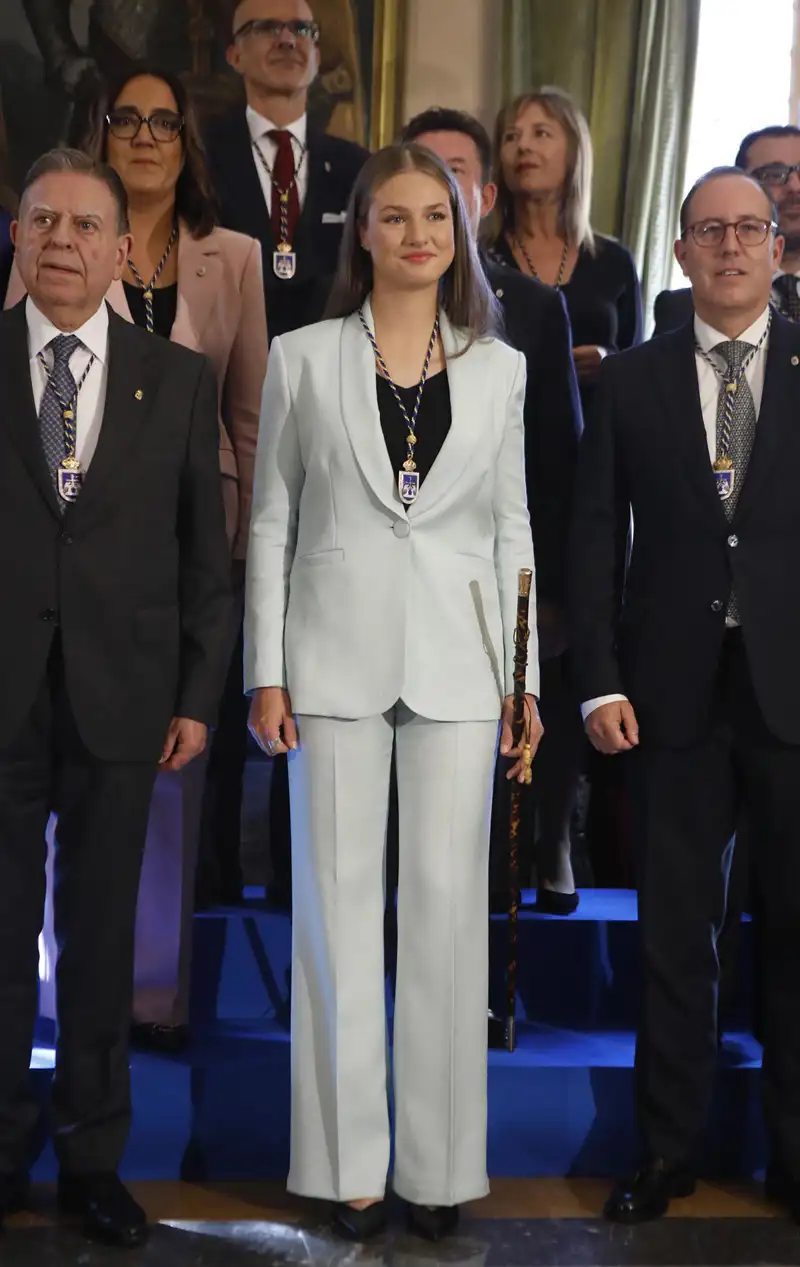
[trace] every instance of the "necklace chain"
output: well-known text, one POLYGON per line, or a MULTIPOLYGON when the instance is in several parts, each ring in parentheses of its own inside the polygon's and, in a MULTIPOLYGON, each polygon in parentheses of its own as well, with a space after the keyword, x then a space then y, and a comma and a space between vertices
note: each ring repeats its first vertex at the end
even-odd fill
POLYGON ((269 178, 272 185, 279 198, 281 245, 290 246, 289 236, 288 213, 290 195, 297 185, 299 175, 306 157, 307 147, 301 146, 302 151, 299 162, 295 164, 295 171, 291 181, 284 190, 274 177, 274 166, 270 165, 256 140, 253 140, 253 148, 269 178))
POLYGON ((735 373, 721 371, 718 366, 696 340, 695 351, 714 371, 725 388, 725 400, 723 417, 719 428, 718 451, 718 458, 727 458, 732 440, 732 429, 735 398, 747 368, 767 339, 771 324, 771 312, 770 310, 765 329, 757 344, 752 346, 735 373))
POLYGON ((154 322, 153 293, 159 278, 169 259, 178 234, 177 226, 173 226, 166 249, 149 283, 145 283, 132 260, 128 258, 128 266, 135 280, 144 293, 146 328, 148 333, 154 333, 154 322))
POLYGON ((416 470, 414 451, 417 443, 416 424, 433 353, 439 335, 439 315, 435 319, 419 383, 413 412, 410 417, 389 372, 385 361, 379 349, 374 335, 369 326, 361 309, 359 315, 363 328, 372 348, 377 363, 394 396, 408 429, 406 438, 407 456, 402 468, 409 473, 416 470))
MULTIPOLYGON (((523 257, 532 276, 537 280, 542 280, 530 255, 523 241, 516 233, 511 233, 512 244, 516 246, 523 257)), ((556 290, 560 289, 563 283, 569 249, 569 240, 565 239, 559 270, 554 286, 556 290)))

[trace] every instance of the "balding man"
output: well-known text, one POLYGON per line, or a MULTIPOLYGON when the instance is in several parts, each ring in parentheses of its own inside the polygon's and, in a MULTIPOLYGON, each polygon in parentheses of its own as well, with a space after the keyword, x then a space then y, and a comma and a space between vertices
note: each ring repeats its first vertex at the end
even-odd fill
POLYGON ((635 806, 644 987, 636 1057, 638 1114, 646 1155, 634 1179, 617 1185, 605 1209, 610 1220, 631 1223, 657 1217, 694 1187, 694 1162, 708 1112, 717 1058, 718 934, 723 922, 733 837, 742 813, 760 825, 754 860, 763 899, 763 1015, 765 1106, 771 1149, 769 1190, 800 1219, 800 826, 796 808, 800 773, 800 572, 800 511, 795 472, 800 453, 800 329, 770 308, 770 291, 783 251, 774 204, 759 182, 736 168, 721 168, 700 179, 684 201, 676 256, 691 284, 696 317, 681 329, 603 363, 597 410, 588 422, 579 459, 572 548, 571 589, 575 659, 587 731, 594 747, 628 764, 635 806), (622 603, 614 581, 631 511, 634 532, 622 603))

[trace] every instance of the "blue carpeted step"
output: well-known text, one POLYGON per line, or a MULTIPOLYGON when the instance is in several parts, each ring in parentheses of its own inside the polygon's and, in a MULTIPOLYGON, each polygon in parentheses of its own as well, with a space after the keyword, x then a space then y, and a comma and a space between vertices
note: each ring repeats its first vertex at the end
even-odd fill
MULTIPOLYGON (((196 1037, 189 1054, 171 1059, 136 1055, 133 1062, 134 1126, 123 1171, 131 1179, 283 1179, 287 1169, 289 1121, 289 1042, 284 1027, 272 1021, 220 1023, 196 1037)), ((590 1033, 522 1024, 516 1053, 489 1053, 489 1169, 493 1176, 613 1175, 627 1168, 637 1148, 632 1112, 634 1039, 630 1031, 590 1033)), ((749 1036, 742 1034, 728 1038, 723 1049, 709 1155, 709 1168, 716 1174, 750 1175, 762 1167, 763 1149, 759 1107, 759 1048, 749 1036)), ((56 1165, 48 1147, 36 1167, 36 1179, 51 1179, 56 1165)), ((52 1053, 38 1051, 39 1071, 34 1075, 45 1090, 52 1053)))
MULTIPOLYGON (((567 918, 543 916, 530 909, 536 894, 527 891, 519 922, 518 1012, 522 1021, 579 1029, 634 1027, 638 995, 638 958, 635 893, 619 890, 584 890, 577 913, 567 918)), ((289 916, 269 911, 255 899, 245 907, 213 912, 196 917, 192 1015, 204 1026, 219 1020, 260 1019, 289 1023, 291 931, 289 916)), ((750 961, 749 927, 746 923, 742 940, 742 987, 738 999, 725 1018, 726 1029, 749 1029, 750 961)), ((504 999, 503 981, 507 920, 497 915, 491 921, 493 979, 492 998, 504 999)))

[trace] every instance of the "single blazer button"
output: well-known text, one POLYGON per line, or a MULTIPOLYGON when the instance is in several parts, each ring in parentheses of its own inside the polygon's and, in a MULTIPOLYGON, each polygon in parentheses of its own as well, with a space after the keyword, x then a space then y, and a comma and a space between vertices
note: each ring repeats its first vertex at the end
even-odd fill
POLYGON ((711 604, 711 610, 716 613, 721 612, 723 608, 723 604, 721 600, 714 600, 711 604))
POLYGON ((394 524, 393 529, 394 535, 398 538, 407 538, 410 534, 411 529, 409 523, 404 520, 399 520, 394 524))

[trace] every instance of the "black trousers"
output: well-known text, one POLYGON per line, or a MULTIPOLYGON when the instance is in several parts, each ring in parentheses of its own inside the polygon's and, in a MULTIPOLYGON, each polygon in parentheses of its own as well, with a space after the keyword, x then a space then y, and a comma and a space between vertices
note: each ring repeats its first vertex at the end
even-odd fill
POLYGON ((55 1146, 62 1170, 77 1174, 116 1170, 127 1140, 131 1116, 128 1047, 132 995, 134 922, 149 804, 156 772, 156 764, 103 762, 88 751, 79 736, 66 691, 60 641, 56 635, 46 674, 31 713, 11 746, 0 751, 0 1176, 25 1166, 29 1135, 39 1113, 30 1092, 29 1066, 38 1001, 38 937, 42 927, 45 890, 45 835, 50 812, 58 814, 54 882, 54 908, 57 949, 58 1039, 52 1101, 55 1146))
POLYGON ((750 829, 750 863, 759 894, 761 995, 764 1101, 773 1162, 800 1180, 800 819, 797 811, 800 782, 800 746, 782 743, 768 730, 754 693, 741 630, 727 633, 719 669, 711 727, 703 741, 689 748, 669 749, 644 744, 629 757, 638 856, 639 916, 643 951, 644 993, 636 1060, 639 1122, 648 1151, 674 1161, 692 1159, 707 1120, 718 1052, 717 1039, 719 968, 718 938, 725 922, 735 828, 745 816, 750 829))

